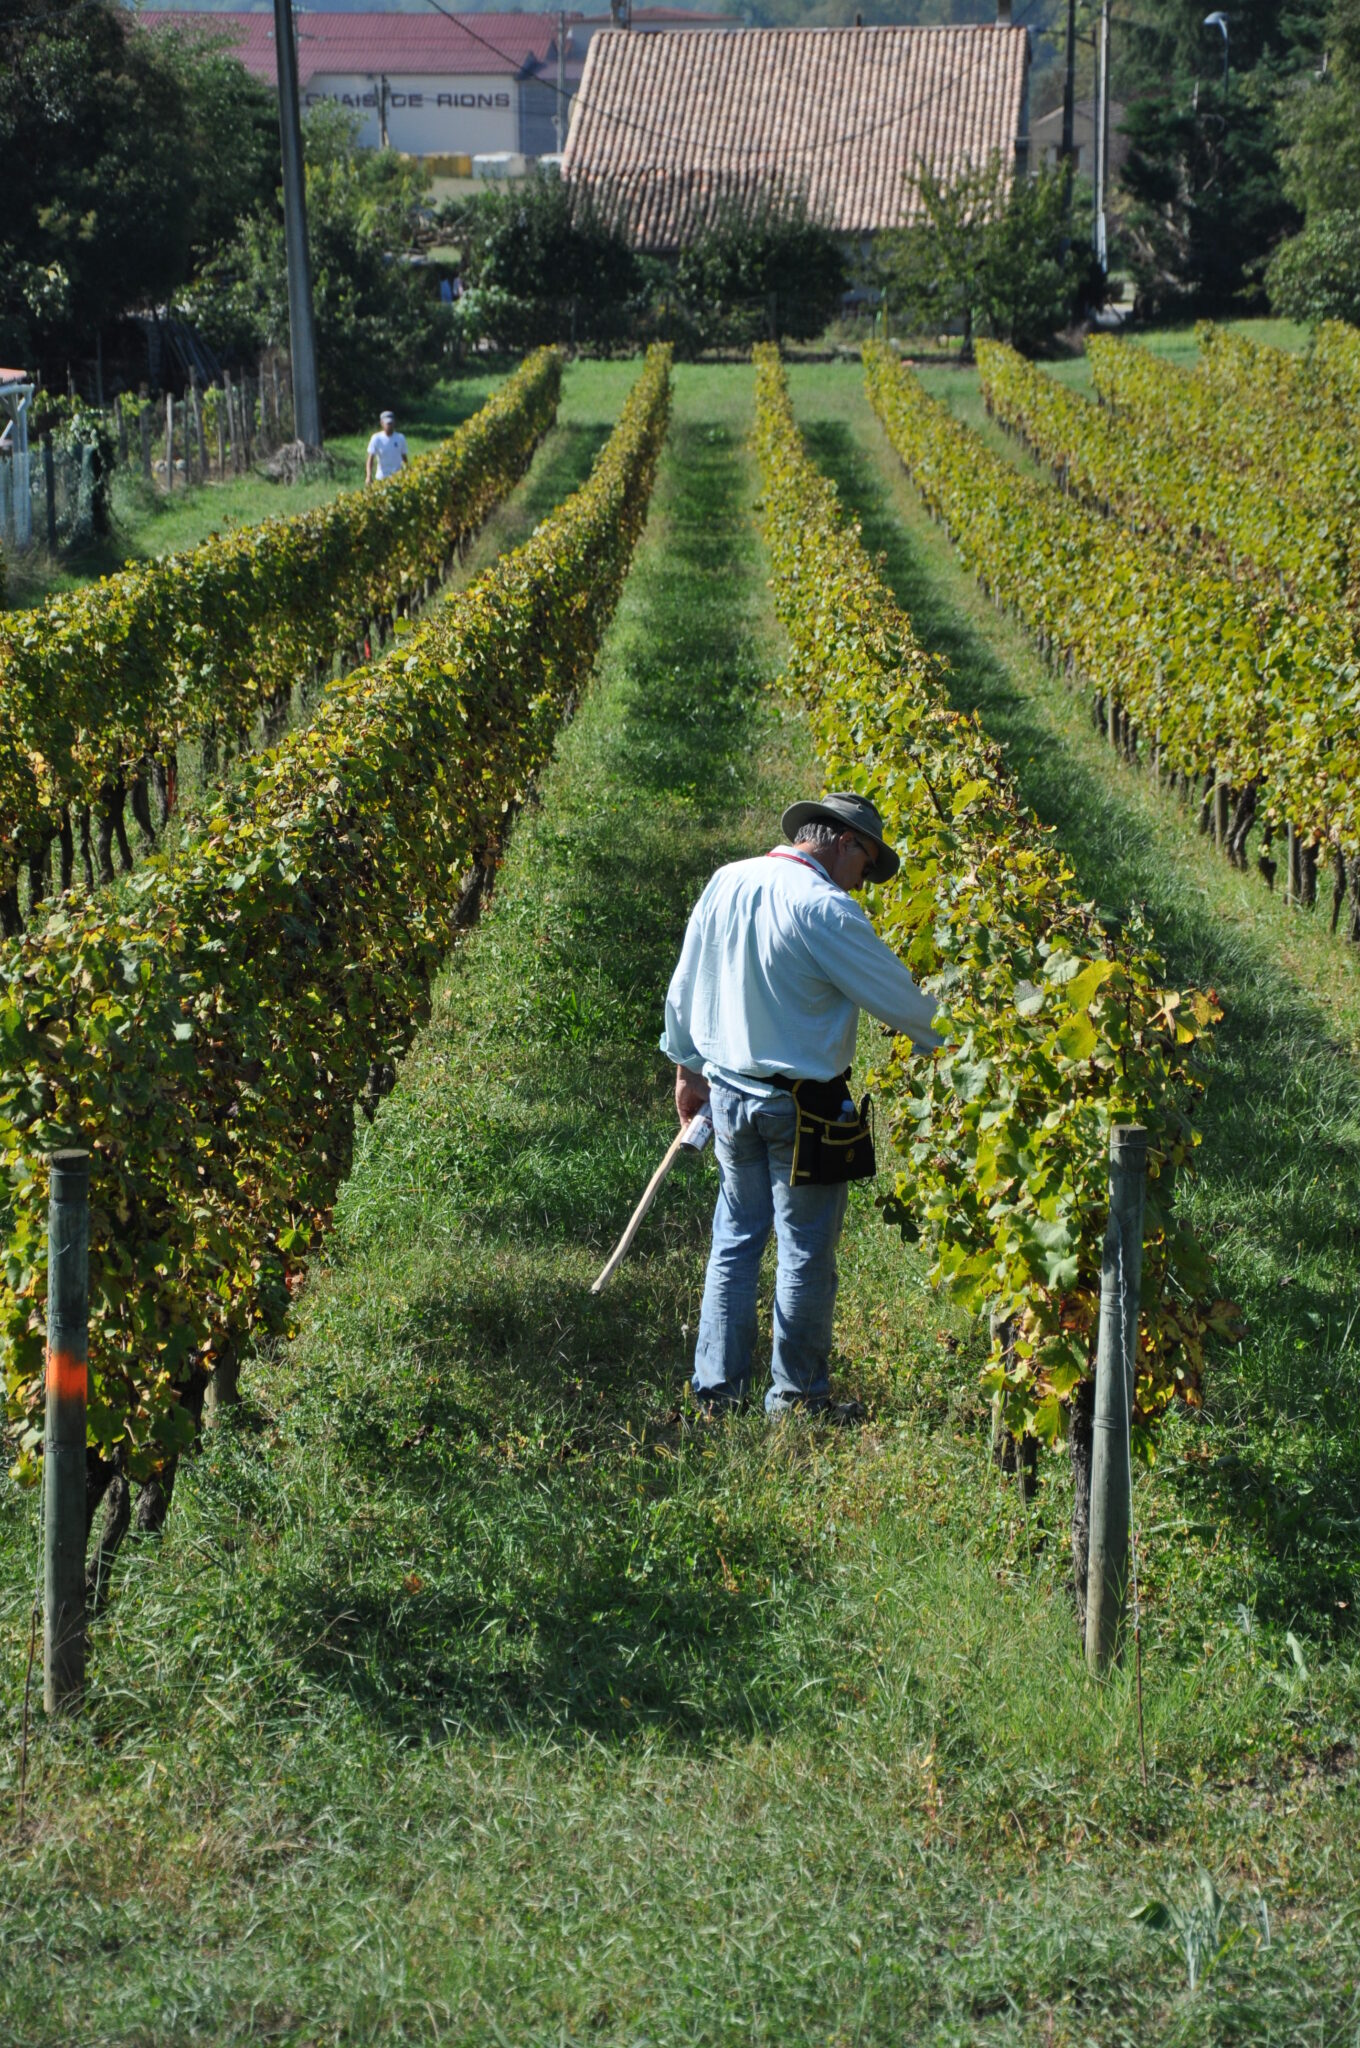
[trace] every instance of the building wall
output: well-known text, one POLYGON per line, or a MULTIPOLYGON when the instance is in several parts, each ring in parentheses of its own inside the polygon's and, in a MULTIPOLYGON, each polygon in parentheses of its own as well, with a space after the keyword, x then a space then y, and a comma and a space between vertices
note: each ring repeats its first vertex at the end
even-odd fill
POLYGON ((519 81, 520 105, 520 139, 517 146, 522 153, 532 158, 555 153, 564 145, 570 113, 570 102, 580 82, 578 66, 565 77, 565 88, 568 98, 563 110, 562 146, 557 140, 556 119, 559 104, 555 69, 550 63, 544 75, 538 78, 525 78, 519 81))
MULTIPOLYGON (((1076 153, 1076 171, 1093 178, 1095 162, 1095 112, 1090 102, 1078 102, 1074 108, 1074 145, 1076 153)), ((1035 160, 1050 165, 1058 163, 1061 157, 1062 111, 1059 106, 1033 122, 1032 131, 1035 160)), ((1121 103, 1112 103, 1110 110, 1110 132, 1108 140, 1108 159, 1110 179, 1116 181, 1130 153, 1130 142, 1121 132, 1126 110, 1121 103)))
POLYGON ((513 151, 520 149, 520 83, 506 76, 363 74, 315 74, 300 93, 304 108, 331 100, 361 116, 360 143, 375 148, 381 142, 380 93, 384 99, 388 144, 396 150, 415 156, 513 151))

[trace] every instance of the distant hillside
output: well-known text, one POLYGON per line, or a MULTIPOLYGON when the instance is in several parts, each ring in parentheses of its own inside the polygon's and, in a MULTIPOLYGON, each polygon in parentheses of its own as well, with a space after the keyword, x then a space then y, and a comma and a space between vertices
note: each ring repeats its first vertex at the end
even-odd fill
MULTIPOLYGON (((665 0, 667 4, 702 12, 733 12, 757 24, 792 26, 849 25, 859 13, 867 24, 929 25, 994 20, 996 0, 730 0, 665 0)), ((419 13, 432 11, 427 0, 306 0, 304 5, 295 0, 295 12, 386 12, 419 13)), ((145 12, 172 9, 210 14, 227 11, 272 13, 272 0, 140 0, 145 12)), ((1016 19, 1041 30, 1053 14, 1057 0, 1017 0, 1016 19)), ((468 0, 450 11, 472 14, 511 11, 494 0, 468 0)), ((522 0, 513 11, 557 13, 553 0, 522 0)), ((608 0, 580 0, 570 11, 604 13, 608 0)))

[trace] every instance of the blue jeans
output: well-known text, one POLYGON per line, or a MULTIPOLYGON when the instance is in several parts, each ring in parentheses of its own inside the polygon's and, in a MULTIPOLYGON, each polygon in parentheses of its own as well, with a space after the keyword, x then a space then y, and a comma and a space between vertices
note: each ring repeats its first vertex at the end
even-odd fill
POLYGON ((759 1264, 773 1225, 776 1234, 777 1262, 771 1387, 764 1402, 771 1415, 798 1406, 821 1406, 829 1400, 828 1373, 838 1275, 835 1255, 849 1197, 846 1186, 790 1186, 797 1109, 790 1097, 782 1094, 765 1101, 714 1083, 711 1102, 720 1185, 699 1327, 692 1387, 697 1396, 711 1403, 739 1402, 747 1395, 755 1336, 759 1264))

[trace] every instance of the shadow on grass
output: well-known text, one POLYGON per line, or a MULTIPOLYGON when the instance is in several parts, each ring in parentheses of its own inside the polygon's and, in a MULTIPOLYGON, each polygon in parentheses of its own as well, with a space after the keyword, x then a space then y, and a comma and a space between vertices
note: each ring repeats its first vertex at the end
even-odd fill
POLYGON ((1212 1359, 1206 1381, 1215 1457, 1183 1473, 1188 1511, 1197 1516, 1225 1513, 1256 1537, 1259 1568, 1251 1589, 1262 1616, 1320 1628, 1352 1625, 1360 1573, 1360 1353, 1353 1339, 1360 1297, 1360 1078, 1329 1033, 1328 1021, 1265 949, 1214 912, 1211 895, 1172 866, 1123 800, 1121 768, 1103 775, 1054 735, 1049 719, 958 604, 892 508, 881 473, 842 421, 819 419, 805 427, 815 458, 835 483, 923 642, 948 658, 955 704, 980 713, 989 732, 1005 744, 1010 768, 1024 801, 1050 826, 1084 890, 1118 910, 1138 900, 1149 910, 1172 982, 1216 988, 1224 1002, 1211 1084, 1199 1117, 1204 1139, 1190 1202, 1198 1225, 1220 1254, 1220 1284, 1247 1313, 1247 1343, 1212 1359))
POLYGON ((811 1564, 815 1521, 761 1482, 772 1444, 759 1417, 737 1422, 717 1455, 710 1435, 686 1436, 677 1411, 685 1368, 679 1321, 702 1224, 696 1217, 686 1260, 647 1260, 600 1298, 528 1261, 491 1260, 416 1299, 379 1341, 402 1361, 399 1376, 345 1380, 333 1390, 334 1433, 354 1471, 360 1516, 332 1529, 276 1584, 271 1635, 324 1685, 340 1685, 368 1717, 405 1736, 435 1742, 462 1731, 567 1730, 613 1739, 645 1732, 683 1750, 819 1723, 835 1667, 845 1661, 832 1617, 836 1595, 811 1564))

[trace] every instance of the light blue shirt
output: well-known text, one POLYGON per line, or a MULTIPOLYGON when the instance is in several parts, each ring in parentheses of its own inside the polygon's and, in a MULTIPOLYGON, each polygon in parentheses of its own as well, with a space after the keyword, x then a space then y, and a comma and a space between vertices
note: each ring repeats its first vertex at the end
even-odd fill
POLYGON ((925 1050, 944 1043, 929 1027, 937 1002, 917 987, 908 970, 875 932, 864 909, 813 860, 791 848, 725 866, 714 874, 690 916, 682 952, 668 990, 661 1048, 671 1061, 708 1078, 764 1096, 774 1092, 764 1077, 777 1073, 796 1078, 830 1079, 846 1071, 853 1057, 861 1007, 925 1050))

